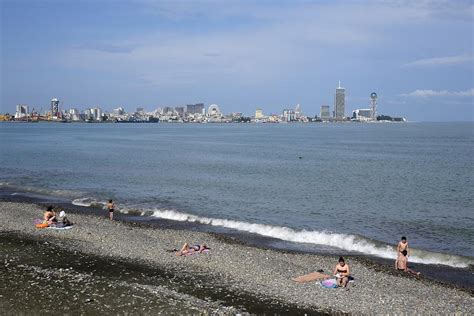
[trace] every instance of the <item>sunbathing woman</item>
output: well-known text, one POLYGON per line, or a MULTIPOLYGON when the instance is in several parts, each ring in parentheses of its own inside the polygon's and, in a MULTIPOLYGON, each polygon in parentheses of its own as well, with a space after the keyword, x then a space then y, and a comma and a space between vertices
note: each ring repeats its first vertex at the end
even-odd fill
POLYGON ((48 206, 47 210, 44 213, 44 223, 50 225, 55 222, 57 222, 56 215, 57 214, 53 211, 53 207, 52 206, 48 206))
POLYGON ((336 277, 337 282, 338 286, 342 287, 346 287, 348 283, 349 279, 350 272, 350 268, 348 264, 345 264, 344 258, 340 256, 338 264, 336 265, 333 273, 336 277))
POLYGON ((191 255, 189 254, 200 253, 208 249, 210 249, 206 244, 189 246, 189 245, 190 244, 186 243, 182 246, 181 250, 176 252, 176 256, 191 255))

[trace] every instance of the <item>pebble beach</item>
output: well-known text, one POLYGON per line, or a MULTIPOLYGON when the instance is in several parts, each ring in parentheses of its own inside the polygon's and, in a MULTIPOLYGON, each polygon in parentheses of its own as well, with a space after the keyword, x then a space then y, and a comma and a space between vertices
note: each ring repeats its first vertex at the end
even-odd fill
POLYGON ((370 264, 356 257, 346 258, 355 281, 349 284, 349 288, 325 289, 318 282, 296 283, 293 278, 319 270, 331 274, 338 257, 332 256, 298 253, 253 247, 217 234, 187 230, 150 227, 122 221, 111 221, 104 217, 69 212, 68 218, 76 224, 69 230, 37 229, 33 224, 34 219, 41 218, 44 207, 33 203, 0 202, 0 235, 1 257, 4 267, 1 271, 3 281, 0 290, 0 308, 10 314, 37 312, 71 311, 81 313, 103 313, 226 314, 324 314, 328 313, 427 314, 470 314, 474 309, 473 292, 441 284, 422 278, 417 278, 383 267, 370 264), (184 242, 195 244, 206 243, 211 249, 209 253, 179 257, 169 250, 181 247, 184 242), (47 301, 41 293, 49 293, 47 301), (51 297, 56 297, 58 301, 50 301, 51 297))

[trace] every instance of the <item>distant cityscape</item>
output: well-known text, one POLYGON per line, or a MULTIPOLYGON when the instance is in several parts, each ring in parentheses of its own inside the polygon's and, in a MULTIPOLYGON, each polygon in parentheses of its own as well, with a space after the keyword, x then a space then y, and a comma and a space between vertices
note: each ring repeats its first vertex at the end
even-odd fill
POLYGON ((185 106, 169 106, 159 107, 151 112, 139 107, 133 112, 127 112, 120 106, 110 111, 104 111, 98 106, 80 111, 76 108, 61 109, 60 100, 56 98, 51 99, 49 110, 39 111, 34 107, 30 109, 29 105, 20 104, 16 106, 15 114, 0 114, 0 121, 38 122, 42 121, 51 122, 76 122, 99 123, 113 122, 118 123, 156 123, 160 122, 177 123, 266 123, 317 122, 385 122, 390 121, 403 122, 407 119, 400 117, 392 117, 385 115, 377 115, 377 95, 374 91, 370 94, 369 107, 353 110, 351 116, 346 116, 345 91, 340 82, 334 93, 334 104, 332 113, 329 105, 321 105, 319 115, 309 116, 304 114, 300 105, 283 109, 281 113, 265 114, 261 108, 256 108, 254 116, 246 116, 239 112, 224 114, 216 103, 206 107, 204 103, 189 104, 185 106))

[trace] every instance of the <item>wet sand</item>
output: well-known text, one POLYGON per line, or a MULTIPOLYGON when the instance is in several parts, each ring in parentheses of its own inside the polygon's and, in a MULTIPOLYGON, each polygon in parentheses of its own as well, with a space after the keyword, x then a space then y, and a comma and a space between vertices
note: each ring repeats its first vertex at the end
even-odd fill
POLYGON ((41 217, 44 207, 29 203, 0 202, 0 213, 3 219, 0 223, 1 258, 6 267, 1 271, 3 282, 0 292, 0 307, 7 312, 64 311, 60 305, 70 306, 69 310, 86 313, 163 313, 167 314, 206 313, 230 314, 245 313, 314 314, 332 312, 375 313, 470 313, 474 308, 473 293, 427 280, 414 278, 356 257, 346 258, 356 282, 350 284, 349 289, 324 289, 315 282, 300 284, 291 281, 293 277, 321 269, 329 273, 337 261, 337 257, 311 254, 305 254, 252 247, 219 235, 188 230, 153 227, 149 228, 131 223, 109 220, 102 216, 70 213, 69 218, 77 224, 70 230, 35 229, 33 219, 41 217), (179 258, 167 250, 180 247, 184 242, 205 243, 212 248, 210 253, 179 258), (43 302, 41 293, 46 292, 58 300, 43 302), (29 304, 21 304, 22 297, 29 304), (47 309, 52 304, 55 308, 47 309))

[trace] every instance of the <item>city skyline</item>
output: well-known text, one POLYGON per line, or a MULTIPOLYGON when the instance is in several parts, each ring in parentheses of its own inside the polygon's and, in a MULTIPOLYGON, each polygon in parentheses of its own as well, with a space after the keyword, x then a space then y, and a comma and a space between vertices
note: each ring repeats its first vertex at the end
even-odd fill
POLYGON ((277 113, 286 105, 301 104, 306 113, 319 114, 321 105, 333 105, 334 88, 339 79, 346 88, 345 116, 353 110, 370 106, 369 92, 377 91, 381 111, 385 114, 403 116, 416 121, 473 120, 474 87, 473 76, 473 5, 468 1, 426 1, 420 2, 388 1, 350 2, 336 1, 329 3, 319 1, 231 2, 226 5, 210 1, 189 2, 123 1, 113 3, 106 1, 83 1, 72 3, 53 1, 6 1, 1 2, 2 22, 1 113, 13 112, 17 104, 46 106, 53 95, 73 107, 99 106, 110 109, 123 105, 128 111, 140 106, 149 109, 167 105, 177 106, 192 103, 218 104, 230 112, 253 113, 257 107, 268 113, 277 113))

